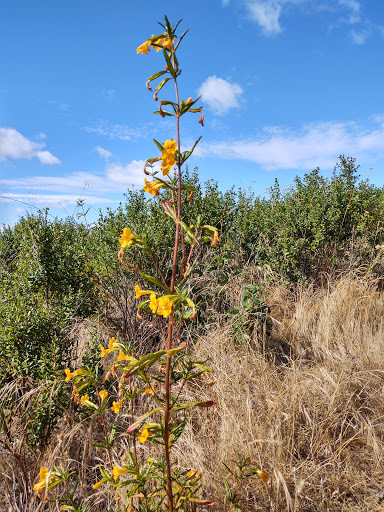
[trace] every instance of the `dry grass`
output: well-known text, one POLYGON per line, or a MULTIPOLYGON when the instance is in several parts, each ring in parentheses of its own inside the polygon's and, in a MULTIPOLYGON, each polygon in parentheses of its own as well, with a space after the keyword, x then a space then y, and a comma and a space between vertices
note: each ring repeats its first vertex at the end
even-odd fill
MULTIPOLYGON (((384 456, 384 297, 376 281, 346 276, 324 289, 298 288, 291 292, 277 283, 269 285, 268 302, 273 320, 273 331, 269 340, 258 339, 257 335, 245 336, 241 344, 231 342, 232 319, 222 314, 217 323, 211 325, 204 336, 195 338, 194 352, 197 357, 209 359, 213 381, 208 377, 186 391, 186 398, 213 399, 219 404, 214 408, 194 411, 175 452, 180 466, 187 468, 193 467, 201 473, 206 496, 215 500, 219 511, 231 510, 225 499, 223 480, 228 474, 224 464, 240 455, 248 457, 271 475, 266 486, 257 476, 249 479, 239 491, 245 506, 254 511, 334 512, 345 511, 384 511, 382 499, 384 456)), ((97 422, 72 425, 65 419, 47 449, 36 459, 23 455, 31 486, 41 465, 62 464, 63 459, 71 459, 83 482, 82 494, 84 498, 93 496, 90 510, 97 512, 107 510, 113 498, 104 492, 96 493, 90 488, 97 478, 95 469, 103 452, 90 445, 97 439, 99 428, 97 422)), ((1 447, 0 469, 5 485, 0 486, 0 509, 16 511, 59 510, 53 505, 44 505, 24 492, 23 472, 16 458, 1 447)), ((239 303, 241 295, 241 278, 219 291, 228 303, 239 303)), ((115 448, 116 460, 121 460, 125 450, 126 436, 115 448)), ((144 458, 148 449, 145 444, 140 452, 144 458)), ((14 447, 18 454, 23 451, 20 444, 14 447)))

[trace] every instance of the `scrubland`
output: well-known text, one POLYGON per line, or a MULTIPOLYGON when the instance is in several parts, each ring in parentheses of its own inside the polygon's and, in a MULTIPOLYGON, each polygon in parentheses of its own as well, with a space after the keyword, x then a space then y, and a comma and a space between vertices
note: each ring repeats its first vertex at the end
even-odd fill
MULTIPOLYGON (((193 409, 173 454, 180 469, 195 468, 201 477, 201 497, 216 502, 212 510, 299 511, 384 511, 384 301, 382 275, 383 191, 359 180, 354 160, 343 158, 330 181, 323 178, 317 169, 283 192, 276 183, 264 199, 242 191, 222 192, 213 182, 202 188, 195 176, 187 178, 196 185, 195 209, 220 231, 219 247, 205 251, 191 284, 199 312, 195 322, 189 322, 181 337, 193 357, 205 362, 213 370, 181 391, 187 401, 213 400, 217 405, 206 409, 193 409), (248 459, 270 476, 265 484, 257 475, 239 479, 237 463, 248 459)), ((15 227, 1 231, 1 307, 0 474, 0 511, 60 511, 60 502, 45 501, 32 491, 41 467, 69 467, 75 476, 68 482, 76 503, 89 504, 88 511, 115 511, 115 495, 109 487, 91 488, 98 479, 97 468, 105 463, 105 451, 95 445, 102 439, 100 419, 87 416, 71 398, 71 384, 64 381, 64 368, 91 367, 104 379, 110 360, 100 358, 100 344, 105 346, 111 336, 130 344, 135 354, 143 355, 159 347, 159 326, 154 322, 144 322, 137 317, 133 274, 118 265, 116 240, 125 225, 146 231, 159 258, 168 259, 171 243, 167 237, 167 220, 160 222, 159 205, 145 203, 142 193, 133 193, 119 210, 102 215, 94 226, 85 222, 49 220, 47 212, 21 219, 15 227)), ((127 408, 119 417, 118 433, 111 449, 113 458, 123 462, 133 440, 125 431, 132 421, 132 411, 127 408)), ((140 461, 158 455, 145 443, 136 446, 140 461)), ((134 418, 144 412, 151 397, 142 395, 135 402, 134 418)), ((117 383, 109 388, 110 397, 118 395, 117 383)), ((58 489, 53 489, 48 498, 61 497, 58 489)))

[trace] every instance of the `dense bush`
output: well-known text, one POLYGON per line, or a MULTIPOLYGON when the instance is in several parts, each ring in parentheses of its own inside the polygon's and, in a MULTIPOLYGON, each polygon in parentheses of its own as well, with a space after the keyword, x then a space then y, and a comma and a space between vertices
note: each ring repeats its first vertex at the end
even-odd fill
MULTIPOLYGON (((13 228, 4 228, 0 235, 0 381, 1 387, 15 378, 30 379, 29 384, 54 381, 73 356, 73 341, 68 335, 74 322, 97 313, 126 341, 135 342, 135 336, 145 337, 136 318, 131 271, 121 266, 117 259, 118 239, 125 226, 144 235, 161 265, 172 258, 171 220, 162 214, 161 199, 169 199, 166 191, 154 201, 148 201, 143 191, 128 191, 126 202, 113 211, 101 212, 97 222, 90 228, 72 219, 50 220, 46 212, 21 218, 13 228)), ((314 282, 321 285, 322 276, 337 271, 371 265, 377 253, 376 246, 383 243, 383 216, 384 190, 359 179, 355 159, 341 156, 331 179, 325 179, 317 169, 296 180, 290 188, 282 190, 277 180, 264 197, 255 197, 251 192, 230 190, 225 192, 212 180, 202 186, 196 173, 184 176, 184 180, 196 188, 190 204, 189 217, 193 223, 203 222, 217 227, 220 234, 220 247, 208 265, 203 253, 195 273, 194 290, 196 300, 212 304, 220 312, 231 312, 219 296, 206 301, 212 290, 207 288, 207 272, 213 271, 216 281, 221 285, 228 281, 234 273, 241 273, 246 262, 268 270, 288 282, 314 282)), ((45 429, 58 413, 59 408, 50 406, 49 411, 44 409, 44 401, 36 400, 36 413, 45 429)), ((147 273, 150 262, 143 260, 133 247, 129 254, 129 263, 147 273)), ((200 307, 201 321, 209 321, 214 309, 206 311, 200 307)), ((264 304, 264 297, 255 298, 264 304)), ((35 439, 38 431, 29 435, 35 439)))

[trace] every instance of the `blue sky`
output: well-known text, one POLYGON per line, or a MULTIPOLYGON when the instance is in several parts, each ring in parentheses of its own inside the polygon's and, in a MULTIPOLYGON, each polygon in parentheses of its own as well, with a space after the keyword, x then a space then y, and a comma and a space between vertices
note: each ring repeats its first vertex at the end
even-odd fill
MULTIPOLYGON (((143 186, 143 161, 159 154, 151 138, 163 141, 175 136, 174 123, 151 114, 157 107, 145 84, 146 79, 163 66, 161 54, 136 55, 136 47, 149 37, 160 32, 156 21, 162 21, 165 13, 173 22, 183 18, 179 35, 187 28, 191 29, 181 46, 179 57, 183 71, 180 82, 181 97, 202 95, 205 119, 204 129, 198 123, 198 115, 182 119, 182 142, 185 147, 202 134, 202 140, 189 166, 198 168, 202 180, 216 179, 223 190, 232 186, 250 188, 259 195, 278 178, 282 186, 291 185, 295 175, 302 175, 318 166, 329 176, 340 154, 356 157, 363 177, 380 186, 384 185, 384 0, 177 0, 173 1, 105 0, 1 0, 0 13, 0 223, 13 224, 25 211, 24 202, 41 209, 48 207, 52 215, 74 215, 79 197, 91 206, 90 221, 95 219, 99 208, 116 207, 128 188, 143 186)), ((160 99, 173 99, 171 87, 160 93, 160 99)))

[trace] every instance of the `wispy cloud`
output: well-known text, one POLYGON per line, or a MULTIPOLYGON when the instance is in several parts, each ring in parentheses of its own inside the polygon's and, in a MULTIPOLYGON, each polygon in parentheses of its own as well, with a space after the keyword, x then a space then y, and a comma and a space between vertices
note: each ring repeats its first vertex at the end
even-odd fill
POLYGON ((50 207, 54 204, 62 207, 62 203, 75 205, 79 197, 85 198, 89 204, 99 204, 111 202, 109 194, 121 194, 129 187, 134 186, 143 187, 143 176, 144 160, 133 160, 126 164, 116 161, 111 161, 112 153, 98 145, 95 150, 105 161, 104 171, 100 172, 73 172, 63 176, 26 176, 22 178, 10 178, 0 179, 0 186, 8 192, 1 195, 8 201, 13 198, 20 200, 33 198, 35 203, 50 207))
POLYGON ((85 130, 89 133, 94 133, 94 134, 108 137, 111 139, 118 139, 128 141, 136 140, 141 137, 141 132, 137 128, 133 129, 125 125, 117 124, 113 124, 106 122, 101 122, 93 126, 85 127, 85 130))
POLYGON ((319 166, 325 168, 332 168, 338 157, 342 153, 371 161, 384 157, 384 120, 381 116, 377 116, 371 125, 365 127, 354 122, 319 122, 306 124, 297 130, 280 127, 265 127, 262 133, 251 139, 227 141, 218 141, 203 145, 195 151, 197 156, 215 155, 221 158, 230 159, 246 160, 257 163, 267 170, 280 169, 309 169, 319 166))
POLYGON ((360 8, 360 2, 356 0, 338 0, 338 3, 347 7, 356 13, 359 12, 360 8))
POLYGON ((353 40, 355 44, 360 45, 366 44, 365 43, 369 35, 369 32, 365 30, 366 31, 360 31, 352 30, 351 33, 352 40, 353 40))
POLYGON ((243 90, 239 84, 230 82, 214 75, 207 78, 200 87, 198 92, 202 97, 202 101, 207 104, 217 115, 224 115, 231 109, 240 107, 239 99, 243 93, 243 90))
MULTIPOLYGON (((42 164, 50 165, 55 164, 61 164, 60 160, 48 151, 42 149, 47 145, 43 142, 38 142, 32 141, 24 136, 15 129, 3 127, 0 130, 0 161, 4 161, 10 159, 30 159, 37 157, 42 164)), ((42 138, 40 133, 39 138, 42 138)))
POLYGON ((272 1, 270 2, 254 0, 246 1, 246 6, 249 17, 251 20, 256 22, 261 28, 265 35, 274 35, 280 33, 282 29, 280 25, 279 20, 282 8, 284 2, 280 1, 272 1))
POLYGON ((112 156, 112 153, 109 151, 99 146, 98 145, 95 149, 96 152, 103 158, 107 159, 112 156))
POLYGON ((314 12, 321 7, 322 10, 326 10, 335 18, 331 24, 331 27, 340 27, 340 25, 353 25, 355 28, 349 33, 353 42, 360 45, 364 44, 370 33, 378 28, 367 17, 363 15, 361 3, 356 0, 325 0, 320 3, 310 0, 244 0, 245 11, 248 19, 256 23, 260 28, 263 34, 267 36, 276 36, 284 30, 281 21, 281 17, 289 12, 290 7, 300 8, 305 7, 307 12, 313 11, 314 12))

